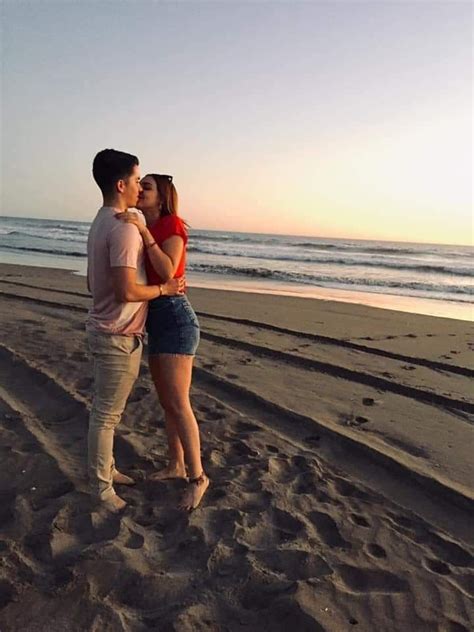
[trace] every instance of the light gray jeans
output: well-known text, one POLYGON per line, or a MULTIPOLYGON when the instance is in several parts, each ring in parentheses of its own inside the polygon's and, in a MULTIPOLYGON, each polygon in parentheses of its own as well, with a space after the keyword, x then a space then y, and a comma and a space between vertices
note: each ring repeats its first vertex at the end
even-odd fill
POLYGON ((115 468, 113 453, 114 433, 123 413, 129 395, 139 372, 143 344, 140 336, 112 335, 89 331, 88 336, 89 351, 92 357, 95 387, 95 392, 89 420, 88 447, 88 466, 91 495, 98 500, 106 500, 115 494, 112 481, 115 468))

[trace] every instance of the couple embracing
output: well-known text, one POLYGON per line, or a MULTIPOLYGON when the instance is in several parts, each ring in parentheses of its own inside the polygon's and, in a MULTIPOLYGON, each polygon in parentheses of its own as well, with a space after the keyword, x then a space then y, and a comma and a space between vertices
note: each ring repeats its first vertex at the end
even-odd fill
POLYGON ((103 507, 113 512, 120 512, 127 504, 116 492, 115 486, 135 484, 132 478, 118 471, 113 456, 114 433, 140 369, 145 328, 148 334, 148 358, 150 371, 164 415, 170 461, 165 469, 150 476, 148 480, 187 479, 187 486, 179 505, 183 509, 189 511, 197 507, 209 484, 201 463, 199 430, 189 399, 193 360, 199 341, 199 324, 185 293, 185 268, 187 236, 186 225, 177 214, 177 193, 171 176, 150 174, 141 179, 138 158, 125 152, 106 149, 97 154, 93 163, 93 176, 102 193, 103 203, 91 226, 88 239, 88 287, 93 300, 86 325, 89 349, 93 360, 95 391, 89 422, 88 447, 88 465, 91 494, 103 507))

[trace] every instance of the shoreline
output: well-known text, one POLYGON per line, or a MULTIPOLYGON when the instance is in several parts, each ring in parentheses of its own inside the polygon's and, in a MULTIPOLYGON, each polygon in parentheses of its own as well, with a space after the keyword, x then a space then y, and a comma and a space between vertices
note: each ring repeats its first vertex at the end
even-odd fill
MULTIPOLYGON (((371 307, 415 314, 474 322, 474 307, 472 303, 442 300, 433 298, 423 298, 386 293, 355 291, 335 288, 310 286, 284 283, 266 280, 235 276, 229 277, 217 275, 189 272, 189 286, 191 287, 282 296, 290 296, 327 301, 334 301, 344 303, 365 305, 371 307)), ((13 265, 65 270, 79 276, 86 276, 86 259, 80 259, 77 266, 73 266, 70 257, 52 257, 37 255, 12 255, 2 252, 0 265, 13 265)))
POLYGON ((413 314, 461 320, 470 322, 474 321, 474 305, 467 303, 434 299, 427 299, 401 295, 372 292, 360 292, 335 288, 296 286, 273 283, 274 287, 263 287, 263 283, 245 279, 219 280, 218 286, 214 285, 212 275, 207 275, 208 279, 200 279, 198 275, 192 274, 190 287, 282 296, 290 296, 325 301, 331 301, 371 307, 381 309, 391 310, 413 314))

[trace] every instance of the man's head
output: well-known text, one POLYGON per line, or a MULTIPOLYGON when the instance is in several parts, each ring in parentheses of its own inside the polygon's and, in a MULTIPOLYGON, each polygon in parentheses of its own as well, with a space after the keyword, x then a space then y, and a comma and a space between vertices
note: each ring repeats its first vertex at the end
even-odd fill
POLYGON ((105 200, 111 201, 115 199, 120 200, 123 206, 132 207, 136 205, 139 193, 141 189, 140 184, 139 160, 136 156, 123 152, 112 149, 104 149, 95 156, 93 163, 93 175, 94 179, 101 190, 105 200))

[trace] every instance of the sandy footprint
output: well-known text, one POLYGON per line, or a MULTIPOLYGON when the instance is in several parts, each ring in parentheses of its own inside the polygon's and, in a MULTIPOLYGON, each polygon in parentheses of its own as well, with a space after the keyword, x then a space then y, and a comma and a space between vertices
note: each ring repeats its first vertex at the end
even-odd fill
POLYGON ((290 549, 272 551, 259 551, 255 553, 256 558, 270 570, 281 574, 288 579, 293 581, 298 580, 306 580, 312 578, 321 578, 333 574, 333 570, 329 564, 320 556, 300 550, 290 549))
POLYGON ((245 577, 248 573, 250 569, 250 564, 247 559, 247 547, 239 544, 230 547, 220 541, 214 548, 207 562, 207 568, 210 574, 218 576, 220 578, 231 578, 234 583, 237 577, 245 577))
POLYGON ((355 415, 348 416, 344 415, 340 417, 341 424, 351 427, 359 427, 365 425, 371 421, 366 417, 359 415, 355 416, 355 415))
POLYGON ((387 571, 376 569, 370 569, 347 565, 341 565, 337 569, 343 588, 349 592, 358 594, 371 593, 380 593, 384 594, 397 593, 404 593, 409 591, 409 584, 405 579, 387 571))
POLYGON ((359 514, 350 514, 350 518, 351 522, 357 526, 363 527, 364 528, 368 528, 371 526, 369 521, 363 516, 359 514))
POLYGON ((206 544, 212 546, 216 544, 220 541, 226 541, 231 544, 234 539, 234 534, 237 526, 240 522, 242 518, 241 512, 236 509, 222 509, 206 507, 200 510, 200 515, 196 518, 192 517, 189 524, 193 524, 194 518, 199 524, 199 528, 202 529, 204 540, 206 544))
POLYGON ((265 446, 265 447, 268 452, 272 454, 279 454, 279 450, 276 446, 269 444, 265 446))
POLYGON ((383 547, 375 543, 370 543, 365 546, 365 548, 368 554, 372 557, 378 559, 383 559, 387 557, 387 553, 383 547))
POLYGON ((436 559, 427 558, 423 560, 425 568, 434 573, 440 575, 451 575, 451 570, 447 564, 436 559))
POLYGON ((268 474, 271 480, 278 483, 288 483, 294 480, 297 474, 294 467, 292 467, 287 458, 277 457, 270 456, 268 460, 268 474))
POLYGON ((241 598, 241 602, 244 608, 251 611, 259 611, 267 609, 277 600, 282 596, 293 590, 295 584, 291 581, 273 576, 257 568, 252 568, 249 578, 242 592, 241 598))
POLYGON ((239 435, 242 432, 247 433, 251 433, 260 432, 262 429, 258 426, 249 422, 242 421, 238 421, 237 423, 236 430, 239 435))
POLYGON ((368 494, 364 492, 347 480, 339 477, 335 477, 331 482, 331 486, 332 486, 336 495, 340 495, 344 497, 352 497, 360 499, 368 499, 368 494))
POLYGON ((351 544, 343 538, 335 521, 329 514, 318 511, 313 511, 308 516, 309 519, 314 526, 319 539, 326 545, 332 548, 338 548, 347 549, 351 548, 351 544))
POLYGON ((307 531, 303 522, 299 519, 285 510, 274 508, 270 515, 274 526, 276 527, 280 541, 285 542, 295 540, 300 537, 307 538, 307 531))
POLYGON ((321 488, 320 478, 319 474, 309 470, 310 471, 305 471, 298 475, 298 476, 294 483, 292 490, 295 494, 311 494, 318 497, 318 501, 322 499, 317 495, 322 491, 321 488))

